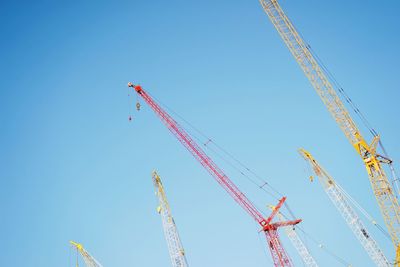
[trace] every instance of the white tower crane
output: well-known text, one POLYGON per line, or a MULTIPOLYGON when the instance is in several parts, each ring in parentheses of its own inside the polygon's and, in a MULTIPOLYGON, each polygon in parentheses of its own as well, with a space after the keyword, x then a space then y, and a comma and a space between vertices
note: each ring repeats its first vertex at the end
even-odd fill
POLYGON ((375 240, 371 236, 356 213, 347 200, 346 193, 336 182, 319 164, 307 150, 299 149, 300 155, 311 165, 323 188, 331 200, 345 220, 349 227, 375 264, 380 267, 386 267, 391 266, 375 240))
POLYGON ((161 215, 164 232, 172 264, 173 267, 187 267, 188 265, 182 243, 179 236, 174 220, 172 216, 169 204, 167 200, 163 185, 159 176, 155 170, 152 175, 155 191, 159 201, 159 205, 157 209, 158 213, 161 215))

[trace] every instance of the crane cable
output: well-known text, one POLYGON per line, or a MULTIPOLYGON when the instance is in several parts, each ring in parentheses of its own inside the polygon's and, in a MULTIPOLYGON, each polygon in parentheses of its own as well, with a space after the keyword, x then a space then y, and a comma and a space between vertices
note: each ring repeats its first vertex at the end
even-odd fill
MULTIPOLYGON (((333 74, 332 74, 324 63, 308 42, 306 40, 302 34, 296 27, 292 22, 293 26, 298 33, 301 38, 304 42, 306 46, 306 48, 316 60, 317 62, 325 72, 329 78, 333 83, 347 103, 348 103, 355 113, 357 115, 373 137, 380 136, 377 132, 372 126, 371 124, 355 103, 349 96, 333 74)), ((400 181, 393 165, 393 161, 392 160, 388 163, 392 176, 392 186, 397 190, 394 190, 397 199, 400 191, 400 181)), ((380 138, 378 143, 384 154, 387 159, 391 159, 383 145, 382 140, 381 142, 380 138)))
MULTIPOLYGON (((352 266, 352 265, 332 251, 326 248, 326 246, 322 243, 316 240, 312 235, 308 233, 298 224, 294 226, 293 225, 293 230, 298 229, 308 238, 318 247, 334 259, 340 263, 344 266, 348 266, 348 267, 352 266)), ((283 217, 287 220, 295 219, 296 218, 289 205, 286 201, 285 203, 286 209, 289 211, 291 218, 290 218, 281 212, 280 212, 283 217)))
MULTIPOLYGON (((201 143, 206 148, 212 152, 223 160, 248 180, 254 185, 255 185, 265 193, 271 196, 276 200, 283 196, 280 192, 273 187, 266 181, 260 177, 257 173, 252 170, 239 160, 230 153, 215 142, 209 137, 175 111, 163 103, 153 96, 147 93, 162 106, 180 119, 192 129, 196 132, 206 140, 205 142, 195 134, 191 132, 191 136, 201 143), (213 144, 215 147, 232 160, 238 165, 258 179, 262 184, 259 183, 245 173, 238 167, 228 159, 213 149, 207 144, 213 144), (273 193, 268 191, 267 188, 271 189, 273 193)), ((323 244, 316 241, 311 235, 307 233, 301 228, 297 224, 297 228, 299 229, 315 243, 320 248, 329 255, 344 266, 351 266, 342 258, 333 252, 327 249, 323 244)), ((294 215, 286 200, 284 204, 293 219, 296 217, 294 215)), ((262 211, 264 209, 260 209, 256 206, 258 210, 262 211)), ((282 215, 287 218, 283 213, 282 215)))
MULTIPOLYGON (((309 51, 315 58, 318 63, 328 76, 328 77, 333 83, 339 92, 345 100, 350 106, 359 118, 366 128, 374 138, 380 135, 378 133, 372 126, 372 125, 361 111, 356 104, 350 97, 335 77, 329 70, 318 55, 311 46, 308 42, 304 41, 306 45, 306 47, 309 51)), ((391 171, 392 177, 392 186, 396 189, 395 192, 397 198, 400 191, 400 184, 399 186, 400 181, 394 168, 393 163, 385 148, 380 138, 378 143, 385 157, 391 161, 387 163, 391 171)))
MULTIPOLYGON (((326 247, 325 245, 320 242, 319 242, 309 234, 301 227, 298 225, 294 226, 293 227, 293 228, 297 228, 307 237, 315 244, 326 253, 335 260, 344 266, 350 267, 352 265, 346 261, 346 260, 339 256, 335 253, 327 248, 326 247)), ((296 218, 287 201, 286 202, 285 200, 284 205, 287 210, 292 218, 292 220, 296 218)), ((375 224, 380 230, 387 234, 378 224, 375 224)), ((281 214, 288 220, 290 219, 282 213, 281 214)), ((254 175, 258 175, 257 174, 251 171, 254 175)), ((240 163, 240 161, 236 160, 234 161, 236 161, 240 163)), ((261 231, 260 233, 259 231, 259 237, 260 235, 261 231)), ((246 165, 241 165, 244 166, 246 165)), ((261 238, 260 241, 261 243, 261 238)))
POLYGON ((67 266, 71 267, 71 262, 72 254, 71 256, 72 252, 71 254, 72 247, 70 245, 69 250, 69 265, 67 266))
POLYGON ((399 186, 400 181, 398 177, 395 168, 394 170, 393 162, 387 152, 381 140, 379 139, 378 143, 382 150, 386 158, 387 158, 391 161, 388 163, 392 176, 392 186, 397 190, 394 190, 396 195, 396 198, 398 198, 398 194, 400 191, 400 184, 399 186))
POLYGON ((391 240, 391 238, 387 231, 385 231, 383 227, 377 223, 377 222, 361 205, 349 194, 345 191, 343 187, 341 187, 336 181, 335 183, 338 188, 343 194, 359 211, 375 226, 389 239, 387 240, 391 240))
MULTIPOLYGON (((72 250, 75 250, 71 245, 69 248, 69 266, 72 266, 72 262, 71 260, 73 256, 72 255, 72 250)), ((76 249, 76 263, 74 267, 79 267, 79 254, 78 249, 76 249)))
MULTIPOLYGON (((222 147, 217 145, 211 138, 206 135, 176 112, 153 96, 150 96, 157 101, 159 105, 160 105, 179 118, 192 129, 198 133, 195 134, 187 129, 185 129, 190 135, 194 139, 196 140, 204 146, 204 148, 211 152, 230 166, 237 172, 242 176, 249 181, 264 193, 270 196, 278 202, 283 195, 277 196, 275 192, 279 192, 271 186, 264 180, 262 180, 263 184, 258 183, 256 180, 249 175, 244 172, 248 171, 252 171, 248 167, 244 167, 245 170, 240 169, 237 162, 241 162, 236 159, 236 164, 223 155, 224 154, 230 155, 231 159, 233 156, 226 151, 222 149, 222 147), (214 149, 208 144, 213 144, 216 149, 214 149), (206 141, 196 135, 198 134, 202 136, 206 141), (267 187, 272 188, 272 192, 266 188, 267 187), (215 150, 217 149, 223 152, 221 153, 215 150)), ((260 207, 254 203, 253 204, 257 209, 264 217, 269 217, 265 210, 260 207)), ((242 162, 240 166, 245 166, 242 162)), ((263 179, 258 176, 257 177, 259 179, 263 179)))
POLYGON ((266 247, 264 242, 263 241, 261 236, 259 235, 263 232, 258 232, 258 238, 260 246, 261 247, 266 259, 269 262, 267 263, 273 264, 272 259, 271 261, 270 253, 267 249, 267 247, 266 247))
MULTIPOLYGON (((370 133, 374 138, 380 135, 377 132, 372 126, 366 117, 361 111, 356 104, 349 96, 342 86, 335 77, 330 71, 312 47, 306 40, 299 29, 292 23, 293 26, 298 33, 302 40, 304 41, 306 48, 316 60, 328 77, 333 83, 341 95, 350 106, 370 133)), ((395 196, 398 198, 400 190, 400 181, 393 165, 393 161, 387 152, 380 138, 378 143, 386 159, 390 159, 388 163, 391 173, 391 182, 395 196)))
POLYGON ((244 173, 241 169, 236 166, 231 162, 224 157, 214 149, 210 147, 207 146, 207 144, 203 144, 207 149, 211 151, 229 165, 239 173, 247 179, 252 183, 276 200, 279 200, 279 196, 278 196, 272 192, 268 191, 263 187, 269 183, 265 182, 263 183, 265 184, 261 185, 256 181, 248 175, 244 173))
MULTIPOLYGON (((333 83, 339 92, 345 100, 351 107, 353 110, 361 120, 366 128, 367 128, 373 137, 374 137, 378 135, 367 119, 366 117, 357 106, 353 100, 352 100, 338 81, 335 77, 326 66, 324 63, 315 51, 308 42, 305 41, 304 37, 300 34, 303 40, 306 45, 306 48, 312 55, 316 60, 319 65, 324 70, 328 77, 333 83)), ((296 30, 299 32, 297 29, 296 30)))
POLYGON ((128 87, 128 121, 131 122, 132 120, 132 96, 128 87))
MULTIPOLYGON (((336 182, 338 181, 334 181, 334 186, 335 184, 337 188, 343 195, 343 196, 351 202, 355 208, 359 210, 369 222, 373 224, 388 240, 391 240, 390 236, 386 230, 368 213, 366 209, 365 209, 348 193, 347 192, 341 185, 336 182)), ((306 160, 305 159, 306 165, 310 167, 311 164, 306 160)), ((311 172, 313 171, 309 170, 307 171, 311 172)))
POLYGON ((298 229, 308 238, 321 249, 333 258, 344 266, 348 266, 348 267, 352 266, 352 265, 342 258, 330 250, 326 248, 326 247, 323 243, 319 242, 309 234, 303 230, 300 226, 297 226, 296 229, 298 229))
POLYGON ((205 140, 203 140, 191 131, 191 136, 201 143, 207 149, 212 152, 236 170, 240 175, 244 177, 261 190, 272 197, 277 200, 284 196, 278 190, 273 187, 264 179, 252 170, 226 150, 219 145, 211 138, 205 134, 196 127, 182 116, 152 95, 148 93, 155 100, 162 106, 181 120, 192 129, 199 135, 205 140), (210 146, 210 144, 214 145, 215 149, 210 146), (255 177, 259 182, 255 181, 255 177), (223 153, 215 151, 218 150, 223 153), (251 174, 254 178, 250 177, 251 174), (221 154, 227 155, 225 156, 221 154), (270 192, 268 188, 271 190, 270 192), (231 160, 227 159, 230 158, 231 160), (248 174, 245 173, 248 172, 248 174))

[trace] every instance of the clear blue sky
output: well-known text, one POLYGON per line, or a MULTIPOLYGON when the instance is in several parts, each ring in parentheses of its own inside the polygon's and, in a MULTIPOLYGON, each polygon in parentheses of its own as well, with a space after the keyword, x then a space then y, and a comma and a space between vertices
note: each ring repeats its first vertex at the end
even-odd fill
MULTIPOLYGON (((349 193, 383 224, 362 163, 333 120, 283 43, 257 1, 43 1, 4 1, 0 4, 1 54, 0 67, 1 177, 0 198, 0 266, 69 266, 70 252, 68 240, 80 241, 106 267, 146 266, 157 267, 170 265, 151 180, 151 170, 157 169, 164 182, 191 267, 250 267, 272 266, 264 240, 258 233, 258 226, 228 196, 164 127, 143 102, 141 113, 133 112, 134 120, 128 123, 129 107, 135 103, 128 98, 127 81, 139 83, 153 95, 172 108, 257 172, 288 197, 288 202, 296 216, 303 219, 302 228, 354 266, 373 266, 318 183, 309 183, 307 167, 296 151, 301 146, 309 150, 349 193)), ((296 1, 282 0, 281 4, 298 28, 380 133, 391 156, 398 162, 400 158, 399 127, 398 122, 400 39, 399 17, 400 5, 399 1, 296 1)), ((275 202, 223 164, 234 180, 259 207, 275 202)), ((337 262, 307 238, 307 243, 321 266, 339 266, 337 262)), ((387 238, 367 224, 389 258, 393 258, 393 249, 387 238)), ((296 266, 303 266, 282 232, 282 239, 296 266)))

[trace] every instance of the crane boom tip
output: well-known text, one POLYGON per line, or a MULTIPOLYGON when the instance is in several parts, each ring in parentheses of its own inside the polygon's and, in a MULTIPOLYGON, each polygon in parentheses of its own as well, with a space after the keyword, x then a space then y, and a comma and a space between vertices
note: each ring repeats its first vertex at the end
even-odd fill
POLYGON ((139 85, 135 85, 131 82, 128 82, 128 87, 130 87, 134 88, 136 92, 141 93, 142 89, 143 88, 139 85))

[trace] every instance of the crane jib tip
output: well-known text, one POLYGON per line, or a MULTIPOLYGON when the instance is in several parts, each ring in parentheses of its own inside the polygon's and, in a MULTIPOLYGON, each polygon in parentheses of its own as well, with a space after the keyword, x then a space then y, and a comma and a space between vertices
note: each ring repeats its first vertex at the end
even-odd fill
POLYGON ((137 93, 141 93, 142 91, 142 87, 139 85, 135 85, 131 82, 128 82, 128 87, 130 87, 134 88, 137 93))

